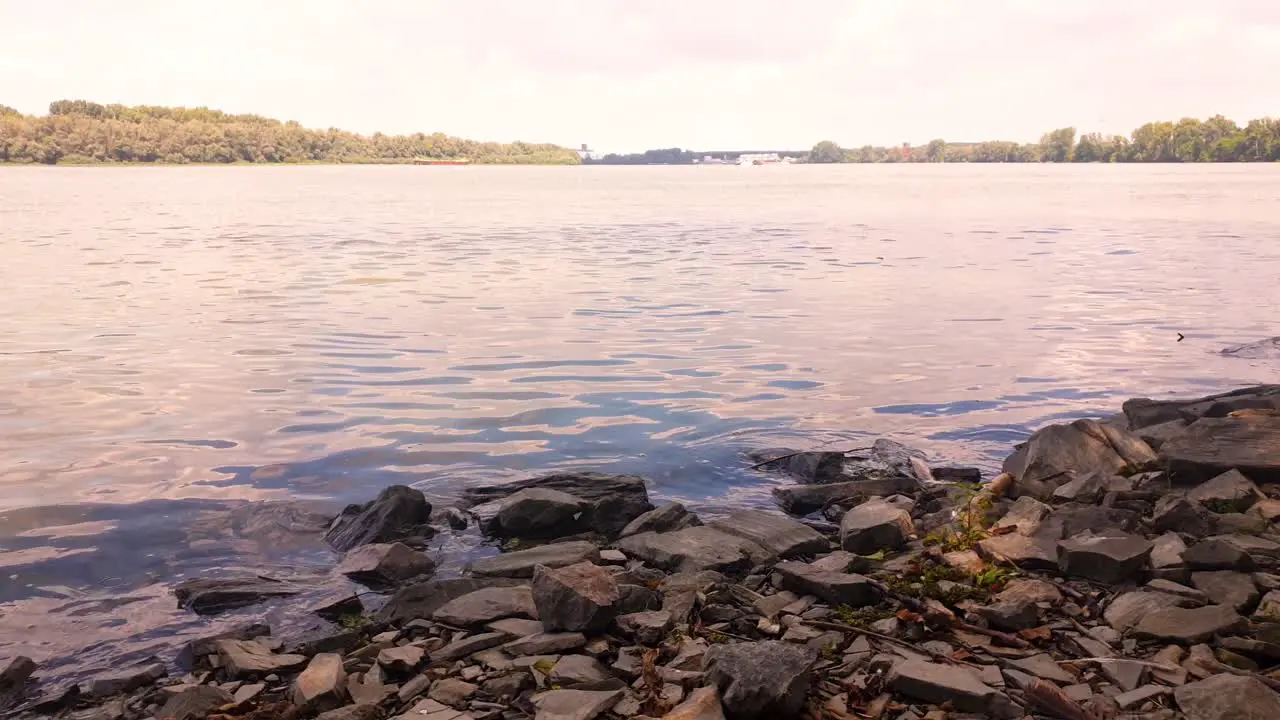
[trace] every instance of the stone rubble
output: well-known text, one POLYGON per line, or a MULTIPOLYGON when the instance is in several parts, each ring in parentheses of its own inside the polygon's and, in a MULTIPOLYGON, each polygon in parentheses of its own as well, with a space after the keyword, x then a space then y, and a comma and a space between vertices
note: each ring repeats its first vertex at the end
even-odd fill
MULTIPOLYGON (((760 470, 787 473, 802 483, 775 492, 783 512, 740 510, 705 520, 677 502, 653 507, 640 478, 570 472, 466 491, 464 506, 431 518, 431 504, 413 488, 390 487, 367 505, 349 507, 330 527, 329 542, 347 556, 335 571, 373 588, 357 601, 297 608, 321 628, 303 640, 273 638, 270 627, 244 625, 186 644, 176 656, 103 671, 75 687, 45 686, 39 667, 27 658, 0 658, 0 709, 17 718, 236 720, 723 720, 804 718, 808 720, 965 720, 1030 717, 1063 720, 1272 720, 1280 712, 1280 491, 1280 385, 1184 401, 1130 400, 1119 417, 1048 426, 1013 451, 1002 475, 982 486, 964 469, 928 467, 921 454, 885 440, 862 452, 762 453, 760 470), (439 532, 461 531, 472 522, 507 551, 471 562, 466 576, 424 580, 436 567, 421 541, 439 532)), ((196 616, 267 601, 286 611, 297 586, 259 578, 200 578, 176 588, 181 605, 196 616)))

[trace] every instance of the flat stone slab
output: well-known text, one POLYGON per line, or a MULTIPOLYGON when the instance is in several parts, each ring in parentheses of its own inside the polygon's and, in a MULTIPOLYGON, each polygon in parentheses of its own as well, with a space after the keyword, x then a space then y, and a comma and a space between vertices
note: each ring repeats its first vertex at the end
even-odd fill
POLYGON ((1136 577, 1147 565, 1153 544, 1144 538, 1132 535, 1114 535, 1110 536, 1075 537, 1061 541, 1058 545, 1058 556, 1059 568, 1064 575, 1082 577, 1106 584, 1117 584, 1136 577))
POLYGON ((1176 702, 1188 720, 1273 720, 1280 716, 1280 696, 1257 678, 1223 674, 1217 674, 1205 679, 1179 687, 1174 692, 1176 702))
POLYGON ((470 569, 473 576, 491 577, 532 578, 535 566, 542 565, 553 568, 563 567, 585 561, 596 563, 600 561, 600 551, 595 544, 588 542, 565 542, 545 545, 524 550, 509 552, 478 560, 471 564, 470 569))
POLYGON ((813 595, 833 605, 847 605, 853 607, 861 607, 874 604, 880 601, 880 594, 870 580, 862 575, 824 570, 803 562, 787 561, 775 566, 774 571, 781 576, 783 588, 804 595, 813 595))
POLYGON ((1019 716, 1010 699, 998 690, 984 683, 979 675, 966 667, 945 665, 918 660, 908 660, 895 666, 888 676, 888 684, 894 691, 915 699, 934 704, 950 703, 956 710, 999 718, 1013 718, 1019 716))
POLYGON ((1124 632, 1136 625, 1146 616, 1152 613, 1170 608, 1191 606, 1197 604, 1196 601, 1176 595, 1161 592, 1141 591, 1133 591, 1118 596, 1104 609, 1103 617, 1109 625, 1117 631, 1124 632))
POLYGON ((1155 611, 1142 617, 1133 628, 1134 637, 1186 644, 1203 643, 1217 634, 1237 631, 1245 625, 1245 621, 1233 608, 1220 605, 1210 605, 1197 608, 1172 607, 1155 611))
POLYGON ((515 587, 496 587, 486 588, 458 597, 436 610, 433 616, 436 620, 454 625, 465 626, 476 625, 507 617, 522 617, 537 620, 537 613, 533 600, 532 590, 528 585, 515 587))
POLYGON ((820 510, 831 504, 847 505, 866 500, 874 496, 887 496, 902 492, 911 493, 919 488, 919 481, 909 478, 884 478, 815 485, 805 485, 789 486, 773 489, 773 493, 781 508, 789 514, 801 516, 820 510))
POLYGON ((1160 457, 1167 464, 1175 482, 1192 483, 1206 480, 1236 468, 1255 482, 1272 482, 1280 480, 1280 416, 1246 415, 1238 417, 1204 417, 1189 425, 1184 432, 1166 441, 1161 447, 1160 457))
POLYGON ((760 510, 747 509, 733 512, 726 518, 713 521, 708 525, 720 531, 755 543, 776 557, 784 559, 827 552, 831 547, 830 542, 815 530, 806 525, 781 515, 760 510))
POLYGON ((707 526, 697 526, 670 533, 642 533, 619 540, 619 548, 632 557, 640 559, 652 566, 666 571, 685 572, 709 570, 731 573, 744 572, 756 564, 766 561, 769 555, 767 551, 751 541, 736 537, 707 526))

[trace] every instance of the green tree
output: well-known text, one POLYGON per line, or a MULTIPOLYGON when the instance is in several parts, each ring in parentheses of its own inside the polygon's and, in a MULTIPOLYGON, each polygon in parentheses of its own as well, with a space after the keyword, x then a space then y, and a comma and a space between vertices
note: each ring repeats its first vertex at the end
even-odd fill
POLYGON ((829 164, 845 162, 846 156, 845 151, 834 142, 829 140, 817 142, 811 150, 808 156, 808 162, 820 164, 829 164))
POLYGON ((1069 162, 1072 158, 1076 132, 1075 127, 1068 127, 1054 130, 1042 136, 1040 143, 1042 147, 1041 159, 1050 162, 1069 162))
POLYGON ((925 146, 925 158, 930 162, 945 162, 947 155, 947 145, 945 141, 941 139, 933 139, 925 146))

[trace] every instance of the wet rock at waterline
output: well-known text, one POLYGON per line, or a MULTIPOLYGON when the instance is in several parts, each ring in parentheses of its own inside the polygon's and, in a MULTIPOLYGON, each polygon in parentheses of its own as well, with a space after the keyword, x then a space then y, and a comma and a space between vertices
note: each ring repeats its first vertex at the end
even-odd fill
POLYGON ((433 508, 421 491, 405 486, 392 486, 385 489, 371 502, 360 506, 350 506, 337 518, 324 537, 338 551, 346 551, 361 545, 376 543, 387 543, 414 538, 429 539, 435 532, 428 523, 433 508))

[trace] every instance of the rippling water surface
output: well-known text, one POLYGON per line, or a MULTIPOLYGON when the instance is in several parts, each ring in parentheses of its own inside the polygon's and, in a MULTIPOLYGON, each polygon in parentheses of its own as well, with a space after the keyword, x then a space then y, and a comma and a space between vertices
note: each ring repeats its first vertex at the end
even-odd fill
POLYGON ((82 665, 166 647, 162 634, 200 625, 173 611, 168 585, 186 575, 240 565, 299 573, 331 562, 323 548, 265 537, 227 513, 245 500, 363 501, 391 482, 411 482, 442 502, 467 483, 491 482, 555 468, 603 469, 645 475, 656 497, 684 500, 711 514, 731 504, 766 504, 774 478, 749 472, 741 452, 766 445, 854 445, 884 434, 923 448, 938 460, 992 467, 1036 426, 1055 419, 1114 411, 1125 396, 1204 391, 1276 378, 1276 362, 1217 356, 1222 346, 1280 334, 1280 172, 1275 167, 1009 166, 518 168, 315 167, 0 169, 0 655, 21 651, 52 662, 83 646, 82 665), (153 630, 154 645, 119 638, 153 630))

